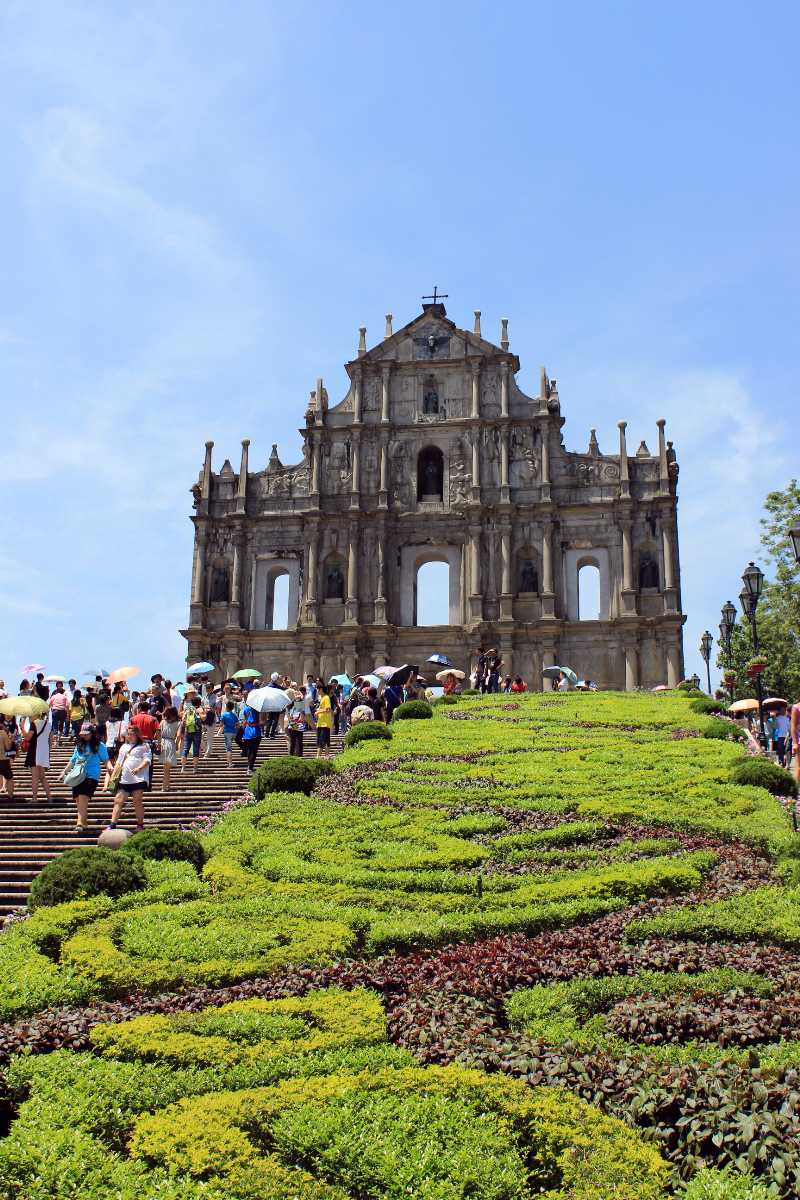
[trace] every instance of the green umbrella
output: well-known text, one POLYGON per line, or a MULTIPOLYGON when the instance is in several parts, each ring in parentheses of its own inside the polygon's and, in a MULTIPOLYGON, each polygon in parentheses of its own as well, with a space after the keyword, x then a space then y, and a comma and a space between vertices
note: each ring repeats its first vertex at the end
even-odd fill
POLYGON ((36 696, 23 695, 0 700, 0 713, 11 716, 40 717, 48 714, 48 703, 36 696))
POLYGON ((263 673, 261 671, 251 668, 244 668, 234 673, 232 678, 241 679, 252 678, 250 679, 260 678, 263 673))

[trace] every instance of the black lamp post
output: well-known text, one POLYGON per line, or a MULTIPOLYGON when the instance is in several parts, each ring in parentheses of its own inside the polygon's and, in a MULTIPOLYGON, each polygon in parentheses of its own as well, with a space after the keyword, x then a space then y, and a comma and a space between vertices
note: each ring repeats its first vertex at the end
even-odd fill
MULTIPOLYGON (((728 670, 732 670, 732 636, 736 621, 736 609, 731 601, 726 601, 721 610, 721 619, 719 627, 721 642, 724 649, 725 665, 728 670)), ((734 701, 735 691, 733 683, 728 685, 732 703, 734 701)))
POLYGON ((707 685, 709 696, 711 695, 710 666, 710 659, 711 649, 713 642, 713 637, 707 629, 700 638, 700 653, 706 665, 707 679, 707 685))
POLYGON ((792 527, 789 531, 789 535, 794 555, 797 562, 800 563, 800 525, 792 527))
MULTIPOLYGON (((740 600, 744 614, 750 622, 752 626, 754 655, 758 655, 759 649, 756 614, 757 606, 763 589, 764 575, 754 563, 750 561, 742 576, 744 587, 740 595, 740 600)), ((759 710, 760 741, 763 749, 767 750, 767 741, 764 722, 763 703, 763 693, 761 672, 756 672, 755 680, 759 710)))

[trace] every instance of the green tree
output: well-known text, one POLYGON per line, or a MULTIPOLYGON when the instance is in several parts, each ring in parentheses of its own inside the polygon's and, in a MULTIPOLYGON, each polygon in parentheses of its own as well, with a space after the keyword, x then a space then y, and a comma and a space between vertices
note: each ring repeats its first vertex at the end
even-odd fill
MULTIPOLYGON (((759 651, 769 663, 762 680, 768 694, 777 694, 792 700, 800 700, 800 566, 795 560, 788 532, 791 527, 800 521, 800 487, 794 478, 785 490, 768 493, 765 502, 765 515, 761 521, 762 530, 761 543, 765 550, 765 584, 757 612, 759 651)), ((749 623, 741 615, 733 632, 731 647, 732 667, 737 673, 736 699, 756 696, 755 687, 745 672, 746 663, 753 655, 752 633, 749 623)), ((723 669, 728 666, 720 646, 716 664, 723 669)))

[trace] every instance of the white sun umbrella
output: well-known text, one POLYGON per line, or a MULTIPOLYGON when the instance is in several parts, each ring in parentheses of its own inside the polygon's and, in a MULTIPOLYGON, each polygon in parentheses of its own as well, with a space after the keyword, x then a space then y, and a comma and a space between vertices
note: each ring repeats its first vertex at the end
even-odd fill
POLYGON ((373 674, 384 680, 390 679, 400 668, 392 666, 384 665, 375 668, 373 674))
POLYGON ((258 712, 281 712, 292 703, 292 698, 286 691, 275 687, 268 686, 257 689, 251 689, 247 695, 245 703, 258 712))
POLYGON ((454 668, 448 668, 437 673, 436 678, 441 681, 445 681, 449 676, 453 676, 458 680, 463 680, 465 677, 465 672, 454 668))

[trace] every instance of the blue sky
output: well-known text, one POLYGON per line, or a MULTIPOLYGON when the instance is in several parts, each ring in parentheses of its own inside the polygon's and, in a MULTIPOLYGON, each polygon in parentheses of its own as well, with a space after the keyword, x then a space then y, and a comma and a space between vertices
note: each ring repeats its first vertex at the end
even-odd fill
POLYGON ((694 647, 706 625, 715 633, 722 602, 738 595, 741 570, 757 550, 762 496, 796 474, 798 346, 798 8, 790 4, 491 3, 186 3, 121 5, 5 1, 0 14, 0 377, 3 395, 0 464, 5 521, 0 546, 0 676, 16 684, 19 666, 34 659, 63 674, 133 662, 181 675, 191 559, 190 495, 207 438, 214 438, 217 467, 250 436, 252 467, 265 465, 273 440, 291 461, 308 392, 322 374, 333 400, 344 393, 343 361, 355 355, 360 324, 376 342, 390 310, 397 326, 412 318, 434 282, 449 293, 448 314, 463 325, 482 308, 484 332, 496 337, 506 316, 524 387, 535 393, 540 362, 558 379, 568 447, 583 449, 594 425, 602 448, 614 451, 617 420, 627 419, 629 443, 656 442, 655 419, 664 415, 681 464, 680 509, 688 670, 701 666, 694 647))

